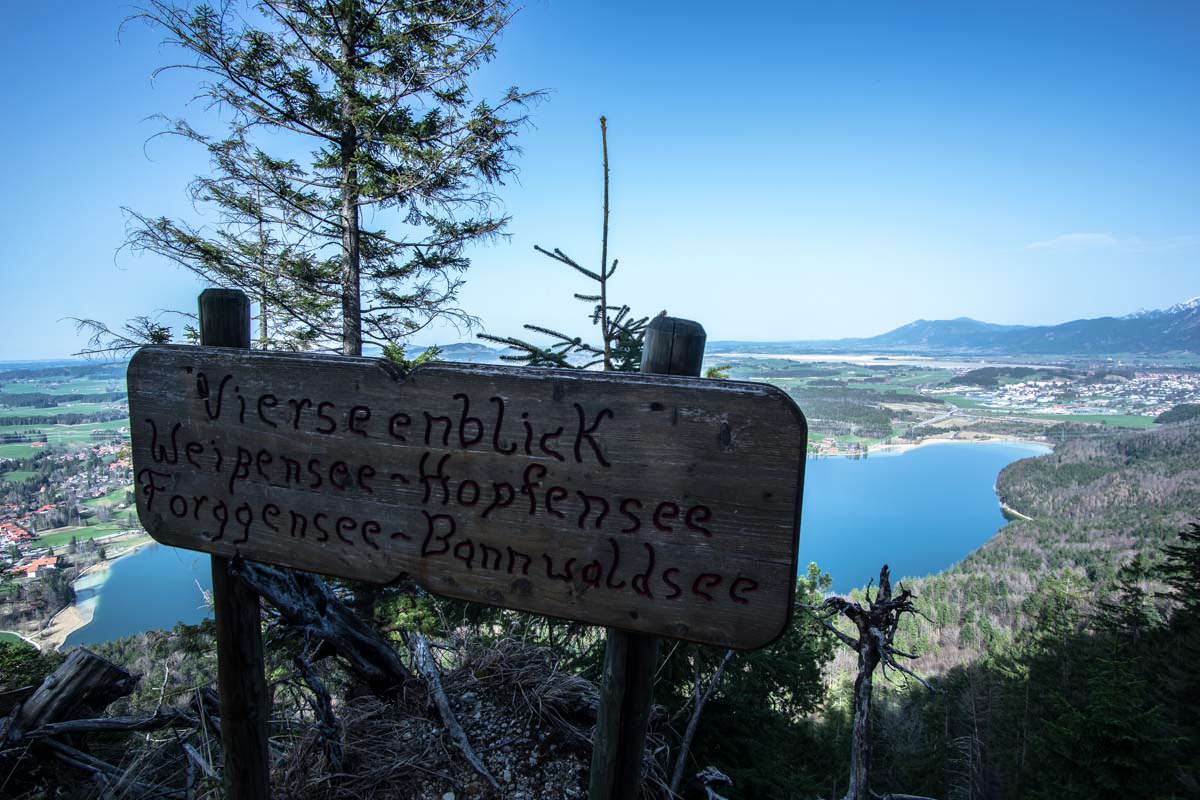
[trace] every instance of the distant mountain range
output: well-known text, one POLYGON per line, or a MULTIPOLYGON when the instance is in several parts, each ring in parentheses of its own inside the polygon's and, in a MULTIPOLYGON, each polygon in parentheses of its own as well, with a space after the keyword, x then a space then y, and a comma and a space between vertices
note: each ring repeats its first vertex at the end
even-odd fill
POLYGON ((964 317, 948 320, 918 320, 877 336, 866 338, 777 342, 710 341, 706 349, 711 352, 795 353, 800 352, 881 352, 1040 355, 1079 355, 1200 353, 1200 296, 1167 309, 1139 312, 1125 316, 1084 319, 1048 326, 1020 326, 991 324, 964 317))
MULTIPOLYGON (((825 340, 760 341, 710 340, 705 349, 710 353, 800 354, 805 353, 889 353, 987 355, 1067 355, 1104 356, 1120 354, 1139 354, 1200 353, 1200 297, 1165 309, 1138 312, 1124 316, 1076 320, 1056 325, 1030 326, 992 324, 964 317, 947 320, 918 320, 874 337, 825 340)), ((443 360, 483 363, 501 363, 500 355, 516 352, 477 343, 440 345, 443 360)))

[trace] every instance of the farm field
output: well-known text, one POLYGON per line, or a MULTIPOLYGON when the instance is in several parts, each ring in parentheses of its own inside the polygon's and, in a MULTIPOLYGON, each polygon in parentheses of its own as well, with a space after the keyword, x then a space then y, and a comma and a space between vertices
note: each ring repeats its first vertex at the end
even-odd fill
POLYGON ((36 476, 38 473, 26 470, 14 470, 0 474, 0 480, 14 483, 23 481, 36 476))
POLYGON ((42 534, 37 537, 37 544, 48 547, 59 547, 68 544, 72 538, 81 541, 111 535, 130 528, 130 523, 112 521, 83 526, 75 526, 56 529, 42 534))
POLYGON ((110 411, 120 410, 121 404, 117 402, 97 403, 78 402, 48 407, 14 406, 0 408, 0 420, 17 417, 54 417, 71 414, 95 414, 110 411))
POLYGON ((133 490, 132 484, 131 486, 119 488, 99 497, 90 499, 83 501, 83 505, 94 508, 104 506, 113 506, 125 502, 126 493, 133 490))

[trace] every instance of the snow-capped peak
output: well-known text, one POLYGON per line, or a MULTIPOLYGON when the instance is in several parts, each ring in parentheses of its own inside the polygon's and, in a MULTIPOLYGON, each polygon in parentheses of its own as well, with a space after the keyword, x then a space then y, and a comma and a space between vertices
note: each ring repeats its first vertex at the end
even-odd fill
POLYGON ((1166 309, 1151 309, 1153 310, 1141 309, 1127 315, 1123 318, 1130 319, 1148 318, 1181 313, 1198 309, 1200 309, 1200 296, 1198 296, 1184 302, 1176 304, 1166 309))

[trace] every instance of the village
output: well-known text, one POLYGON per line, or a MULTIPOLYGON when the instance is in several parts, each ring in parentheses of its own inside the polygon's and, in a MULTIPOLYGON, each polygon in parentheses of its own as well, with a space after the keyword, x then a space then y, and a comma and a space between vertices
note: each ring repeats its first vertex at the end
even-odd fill
MULTIPOLYGON (((0 507, 0 629, 44 647, 60 644, 49 627, 54 617, 74 602, 73 582, 86 570, 94 569, 147 539, 132 508, 132 477, 127 445, 113 436, 109 441, 65 446, 37 446, 35 455, 16 464, 12 459, 0 459, 0 473, 19 465, 21 480, 3 482, 0 507)), ((127 437, 127 428, 116 433, 118 437, 127 437)))
POLYGON ((970 402, 962 405, 1005 411, 1063 415, 1122 415, 1152 418, 1180 404, 1193 403, 1200 399, 1200 373, 1193 371, 1148 370, 1104 375, 1100 378, 1074 375, 1001 383, 994 387, 977 387, 945 386, 928 389, 931 397, 946 398, 962 397, 970 402))

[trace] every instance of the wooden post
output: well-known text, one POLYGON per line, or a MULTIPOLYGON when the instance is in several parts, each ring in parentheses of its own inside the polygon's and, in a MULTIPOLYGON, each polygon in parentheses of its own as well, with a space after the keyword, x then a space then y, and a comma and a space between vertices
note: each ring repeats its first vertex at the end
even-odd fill
MULTIPOLYGON (((608 628, 599 710, 594 738, 589 785, 589 800, 624 800, 638 797, 646 735, 652 703, 653 681, 660 641, 655 637, 608 628)), ((661 315, 649 324, 644 341, 641 371, 647 373, 698 377, 701 373, 706 335, 700 323, 661 315)))
MULTIPOLYGON (((218 675, 224 767, 225 796, 231 800, 269 800, 268 726, 270 703, 266 685, 260 622, 259 596, 229 572, 229 558, 213 555, 212 560, 212 591, 217 641, 218 675)), ((248 349, 250 345, 250 301, 240 290, 206 289, 199 296, 200 340, 202 345, 248 349)))

